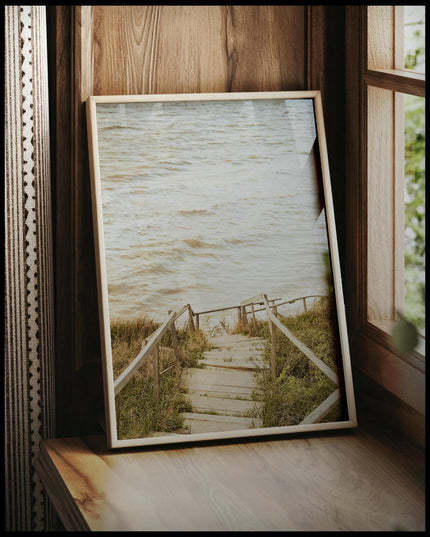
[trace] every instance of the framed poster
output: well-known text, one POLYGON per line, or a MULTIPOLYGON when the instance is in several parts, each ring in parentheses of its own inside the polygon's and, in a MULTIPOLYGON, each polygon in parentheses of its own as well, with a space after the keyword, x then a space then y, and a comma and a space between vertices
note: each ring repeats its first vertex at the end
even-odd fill
POLYGON ((244 438, 355 427, 356 417, 338 251, 320 93, 316 91, 194 94, 89 97, 87 111, 101 338, 102 343, 107 437, 109 447, 145 446, 210 440, 244 438))

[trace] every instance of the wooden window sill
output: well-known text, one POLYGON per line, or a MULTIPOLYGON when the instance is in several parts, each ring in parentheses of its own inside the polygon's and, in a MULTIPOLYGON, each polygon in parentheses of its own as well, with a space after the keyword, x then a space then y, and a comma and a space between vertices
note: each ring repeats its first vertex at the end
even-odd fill
MULTIPOLYGON (((408 363, 423 373, 425 373, 425 334, 419 329, 418 336, 418 343, 415 350, 407 355, 402 355, 401 359, 408 363)), ((391 344, 391 335, 395 322, 392 320, 373 320, 368 322, 370 326, 376 328, 376 337, 380 340, 382 340, 387 347, 391 344)))
POLYGON ((94 437, 57 439, 44 441, 35 467, 66 529, 86 531, 238 531, 348 531, 425 530, 424 472, 411 467, 416 458, 358 429, 352 431, 245 443, 174 448, 163 450, 140 449, 115 451, 107 451, 104 437, 94 437))
POLYGON ((351 346, 354 350, 355 360, 354 366, 422 415, 425 416, 425 362, 419 354, 400 357, 393 350, 389 342, 389 337, 381 328, 369 322, 351 338, 351 346))

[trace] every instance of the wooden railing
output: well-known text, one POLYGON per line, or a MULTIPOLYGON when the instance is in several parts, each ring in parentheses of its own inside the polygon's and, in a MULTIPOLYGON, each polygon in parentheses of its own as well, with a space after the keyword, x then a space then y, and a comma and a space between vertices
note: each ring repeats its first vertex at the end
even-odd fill
MULTIPOLYGON (((241 302, 240 305, 209 310, 193 313, 196 317, 196 327, 199 328, 199 317, 200 315, 234 309, 238 309, 238 321, 243 323, 245 327, 248 323, 248 315, 252 315, 252 320, 256 322, 255 313, 266 310, 271 336, 271 369, 273 377, 277 377, 276 357, 277 341, 277 329, 283 333, 308 359, 316 366, 337 386, 339 386, 339 375, 320 359, 284 325, 280 321, 277 316, 278 307, 287 304, 292 304, 298 301, 302 301, 305 313, 307 310, 307 305, 306 300, 313 298, 324 298, 326 295, 307 295, 280 302, 281 298, 268 299, 266 294, 260 294, 249 298, 241 302), (255 306, 264 306, 257 310, 255 306), (250 311, 246 310, 249 306, 250 311)), ((340 389, 336 388, 330 396, 329 396, 301 422, 301 424, 316 423, 322 420, 336 405, 340 399, 340 389)))
MULTIPOLYGON (((246 326, 247 322, 247 315, 253 312, 255 321, 255 312, 264 310, 264 307, 260 310, 254 310, 253 307, 255 305, 262 305, 264 302, 258 302, 252 303, 245 300, 246 304, 242 303, 239 305, 225 307, 197 312, 193 313, 196 318, 196 329, 199 329, 199 320, 201 315, 209 314, 224 311, 236 309, 238 310, 238 321, 241 322, 242 321, 246 326), (246 309, 246 305, 251 305, 253 311, 249 312, 246 309)), ((277 298, 276 299, 272 299, 268 302, 275 302, 282 299, 277 298)), ((285 304, 289 302, 285 302, 281 304, 285 304)), ((294 301, 288 301, 293 303, 294 301)), ((275 305, 271 307, 276 307, 275 305)))
POLYGON ((188 303, 178 312, 169 312, 169 316, 163 324, 147 338, 143 341, 141 350, 133 360, 114 382, 114 389, 117 425, 118 425, 120 416, 120 396, 121 392, 134 375, 139 368, 143 365, 150 355, 152 355, 153 361, 154 402, 158 403, 160 395, 159 349, 160 341, 164 334, 169 330, 172 337, 173 347, 176 358, 179 362, 179 350, 175 325, 175 321, 188 310, 188 325, 190 330, 194 331, 193 311, 191 307, 188 303))
MULTIPOLYGON (((235 306, 223 307, 209 310, 201 311, 193 313, 196 319, 195 327, 199 330, 200 318, 201 315, 236 309, 238 310, 238 321, 243 323, 246 327, 248 323, 248 315, 252 315, 253 320, 256 321, 255 313, 260 312, 265 310, 265 307, 259 309, 255 309, 255 306, 264 306, 264 302, 261 294, 259 294, 246 300, 235 306), (251 308, 249 312, 247 306, 251 308)), ((307 310, 307 305, 306 300, 312 298, 321 298, 326 295, 308 295, 284 301, 276 304, 275 303, 282 299, 278 298, 268 300, 269 304, 273 303, 270 307, 277 316, 277 308, 286 304, 292 304, 298 301, 302 301, 305 313, 307 310)))
MULTIPOLYGON (((266 295, 261 295, 267 314, 269 322, 269 327, 271 334, 271 364, 272 374, 275 379, 277 375, 276 364, 277 328, 311 361, 337 386, 339 386, 339 375, 321 360, 290 331, 273 313, 266 295)), ((301 424, 317 423, 323 419, 336 405, 340 399, 340 389, 336 388, 333 393, 324 400, 321 404, 302 420, 301 424)))
MULTIPOLYGON (((202 311, 194 312, 189 304, 185 305, 179 312, 169 312, 169 317, 151 336, 143 341, 141 350, 133 360, 114 382, 114 388, 117 424, 119 424, 120 412, 120 396, 121 392, 139 368, 143 365, 151 354, 153 359, 154 401, 158 403, 160 395, 159 348, 161 338, 169 330, 171 334, 175 356, 179 363, 179 350, 175 325, 176 320, 188 310, 188 327, 191 332, 199 328, 199 320, 201 315, 234 309, 238 309, 238 321, 247 326, 248 322, 248 315, 251 314, 254 322, 256 322, 255 313, 265 310, 269 321, 269 327, 271 335, 271 372, 275 379, 277 375, 276 357, 277 337, 277 329, 281 331, 285 336, 337 386, 339 386, 339 378, 337 373, 321 360, 292 333, 277 317, 277 308, 282 305, 294 303, 303 300, 304 311, 307 311, 306 299, 322 297, 325 295, 308 295, 278 303, 281 298, 270 299, 264 294, 260 294, 243 301, 238 305, 202 311), (264 307, 259 309, 254 308, 261 305, 264 307), (248 312, 247 307, 252 308, 248 312)), ((326 416, 338 402, 340 398, 340 388, 337 389, 300 423, 317 423, 326 416)))

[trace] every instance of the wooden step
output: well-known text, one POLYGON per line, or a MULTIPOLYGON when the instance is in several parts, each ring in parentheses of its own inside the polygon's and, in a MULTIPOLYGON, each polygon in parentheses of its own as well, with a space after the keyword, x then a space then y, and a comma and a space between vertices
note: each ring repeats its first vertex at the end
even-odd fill
POLYGON ((255 373, 248 371, 239 371, 234 369, 218 368, 189 368, 185 373, 186 380, 190 393, 194 390, 217 389, 221 387, 227 387, 234 397, 243 393, 243 388, 255 389, 255 373))
POLYGON ((242 356, 232 352, 228 354, 224 352, 216 353, 212 353, 205 355, 203 359, 199 363, 200 365, 207 366, 211 366, 235 369, 241 369, 255 371, 268 368, 267 364, 261 356, 253 356, 249 354, 242 356))
POLYGON ((225 398, 221 397, 212 397, 204 395, 192 393, 187 396, 191 402, 194 411, 201 412, 215 412, 226 415, 235 416, 243 416, 261 408, 262 404, 256 401, 248 399, 242 399, 229 397, 225 398))
POLYGON ((265 342, 265 338, 259 337, 249 337, 245 335, 237 334, 223 334, 221 335, 213 336, 209 336, 208 339, 211 345, 214 345, 218 347, 224 347, 233 345, 237 346, 241 344, 252 345, 259 345, 264 348, 265 342))
POLYGON ((261 420, 257 418, 239 417, 197 413, 184 413, 184 417, 185 427, 189 428, 191 433, 200 433, 239 430, 244 430, 261 427, 261 420))
POLYGON ((227 387, 206 385, 192 390, 193 394, 209 397, 228 398, 236 398, 250 400, 254 400, 254 398, 258 398, 260 391, 257 387, 235 387, 234 393, 227 387))

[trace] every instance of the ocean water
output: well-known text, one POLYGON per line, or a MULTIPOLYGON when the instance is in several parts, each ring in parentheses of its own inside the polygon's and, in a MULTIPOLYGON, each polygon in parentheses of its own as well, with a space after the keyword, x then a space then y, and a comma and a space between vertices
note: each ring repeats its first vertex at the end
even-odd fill
POLYGON ((262 291, 272 298, 290 299, 309 294, 327 294, 327 279, 323 256, 328 250, 325 216, 319 197, 316 165, 313 152, 316 135, 312 99, 267 100, 198 102, 97 104, 97 116, 110 318, 139 316, 144 314, 163 320, 169 311, 190 303, 195 312, 236 305, 262 291))

